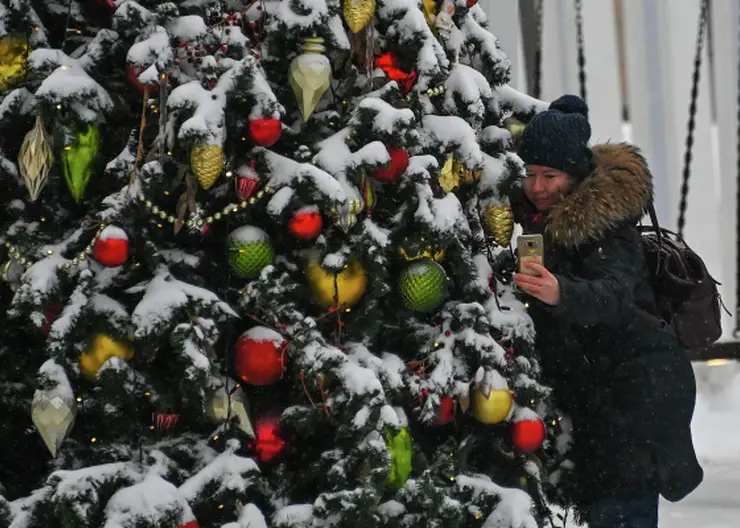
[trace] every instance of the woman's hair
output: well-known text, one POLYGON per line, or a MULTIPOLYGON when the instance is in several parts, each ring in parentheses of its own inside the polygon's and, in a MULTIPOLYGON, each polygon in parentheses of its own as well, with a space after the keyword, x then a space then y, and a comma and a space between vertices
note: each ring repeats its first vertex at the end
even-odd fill
POLYGON ((547 166, 569 174, 577 183, 590 174, 594 168, 593 155, 588 145, 591 135, 591 129, 588 119, 588 107, 580 97, 573 95, 564 95, 551 103, 549 109, 534 116, 524 130, 519 140, 518 154, 526 164, 547 166))

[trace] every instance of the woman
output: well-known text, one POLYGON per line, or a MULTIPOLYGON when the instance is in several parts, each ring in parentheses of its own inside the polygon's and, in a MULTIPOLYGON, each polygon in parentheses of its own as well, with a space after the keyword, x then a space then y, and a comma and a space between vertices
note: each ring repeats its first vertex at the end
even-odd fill
POLYGON ((543 232, 545 243, 545 265, 529 264, 537 276, 515 274, 515 284, 532 298, 529 311, 535 325, 545 381, 553 387, 557 405, 571 417, 573 429, 574 486, 569 496, 592 528, 657 528, 659 493, 670 500, 680 500, 698 486, 704 476, 695 455, 690 428, 696 389, 691 365, 674 335, 654 315, 654 296, 648 281, 640 235, 636 228, 652 198, 652 178, 645 161, 636 148, 623 144, 587 145, 591 134, 586 105, 579 97, 565 95, 551 104, 550 109, 535 116, 523 131, 517 151, 528 169, 521 195, 511 197, 516 219, 528 233, 543 232))

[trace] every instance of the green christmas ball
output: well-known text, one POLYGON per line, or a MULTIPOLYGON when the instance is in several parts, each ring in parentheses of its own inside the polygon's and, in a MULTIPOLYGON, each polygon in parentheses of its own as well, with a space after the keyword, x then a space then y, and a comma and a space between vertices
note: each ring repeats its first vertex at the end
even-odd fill
POLYGON ((391 465, 388 476, 387 483, 388 487, 398 489, 404 486, 412 470, 412 461, 413 445, 412 438, 407 428, 403 427, 396 435, 390 429, 386 428, 385 433, 385 439, 391 458, 391 465))
POLYGON ((402 272, 399 285, 399 289, 405 306, 410 310, 418 312, 429 312, 437 308, 442 302, 446 294, 447 278, 444 268, 440 264, 429 259, 424 259, 412 263, 402 272))
POLYGON ((237 228, 229 234, 229 263, 235 273, 241 277, 250 279, 258 276, 261 270, 272 263, 275 255, 274 250, 267 234, 262 230, 256 227, 247 225, 237 228))

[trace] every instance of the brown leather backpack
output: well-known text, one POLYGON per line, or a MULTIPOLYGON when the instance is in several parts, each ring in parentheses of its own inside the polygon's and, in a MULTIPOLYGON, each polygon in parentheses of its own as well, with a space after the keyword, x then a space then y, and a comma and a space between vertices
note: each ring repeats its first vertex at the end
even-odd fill
POLYGON ((686 243, 678 234, 659 226, 654 208, 651 204, 649 211, 652 226, 639 226, 642 237, 645 255, 650 274, 650 281, 656 297, 657 316, 673 329, 680 343, 686 348, 690 349, 704 347, 717 341, 722 336, 721 315, 721 297, 717 288, 719 284, 709 273, 704 262, 686 243))

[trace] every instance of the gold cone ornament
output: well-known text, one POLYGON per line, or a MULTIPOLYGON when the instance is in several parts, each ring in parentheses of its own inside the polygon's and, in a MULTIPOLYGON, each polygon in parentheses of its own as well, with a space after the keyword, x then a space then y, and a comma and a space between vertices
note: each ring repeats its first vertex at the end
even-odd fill
POLYGON ((480 180, 481 174, 481 170, 472 170, 467 168, 455 158, 454 153, 451 153, 443 166, 438 180, 443 190, 448 193, 462 185, 472 185, 476 183, 480 180))
POLYGON ((37 116, 34 127, 26 135, 20 149, 18 163, 22 178, 28 190, 31 201, 36 201, 42 190, 48 182, 48 175, 53 162, 53 154, 51 138, 46 131, 41 117, 37 116))
POLYGON ((490 205, 485 208, 483 212, 483 219, 485 228, 496 244, 502 247, 507 247, 510 243, 514 228, 514 220, 511 206, 508 202, 502 205, 490 205))
POLYGON ((375 14, 376 6, 376 0, 344 0, 344 17, 350 30, 354 33, 358 33, 369 24, 375 14))
POLYGON ((34 395, 31 412, 32 420, 52 456, 56 457, 59 449, 73 427, 77 411, 75 398, 67 396, 61 391, 52 393, 47 391, 37 390, 34 395))
POLYGON ((324 269, 317 258, 311 258, 305 270, 305 276, 313 294, 313 300, 320 306, 327 309, 334 308, 349 308, 355 305, 362 297, 366 291, 368 283, 367 274, 359 262, 354 261, 349 264, 338 274, 324 269))
POLYGON ((197 145, 191 150, 190 161, 191 170, 202 187, 207 190, 213 186, 222 172, 224 165, 224 153, 222 148, 218 145, 197 145))
POLYGON ((306 122, 317 106, 324 93, 329 89, 331 81, 331 65, 329 60, 323 53, 327 50, 324 46, 324 39, 314 36, 310 38, 306 38, 302 46, 303 53, 294 58, 290 65, 290 74, 289 78, 291 86, 297 98, 303 118, 306 122))
POLYGON ((3 37, 0 41, 0 91, 4 91, 21 81, 25 77, 27 69, 27 58, 29 51, 29 47, 25 35, 21 34, 14 34, 3 37))
POLYGON ((248 405, 246 397, 241 389, 237 386, 228 391, 226 387, 222 387, 215 391, 206 404, 206 415, 211 422, 218 425, 235 418, 238 428, 248 436, 255 439, 255 433, 248 415, 248 405))

